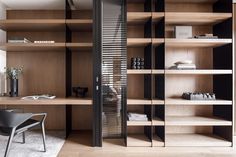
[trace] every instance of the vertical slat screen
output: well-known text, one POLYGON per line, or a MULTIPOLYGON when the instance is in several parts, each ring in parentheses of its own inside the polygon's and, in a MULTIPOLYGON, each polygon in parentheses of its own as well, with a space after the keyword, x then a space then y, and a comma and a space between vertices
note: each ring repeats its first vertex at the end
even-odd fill
POLYGON ((102 103, 103 107, 102 118, 102 125, 103 123, 102 132, 103 138, 123 137, 124 133, 123 130, 125 118, 124 110, 126 103, 126 94, 127 74, 127 70, 126 37, 126 23, 124 7, 124 1, 120 0, 103 0, 102 7, 102 69, 102 95, 103 99, 102 103))

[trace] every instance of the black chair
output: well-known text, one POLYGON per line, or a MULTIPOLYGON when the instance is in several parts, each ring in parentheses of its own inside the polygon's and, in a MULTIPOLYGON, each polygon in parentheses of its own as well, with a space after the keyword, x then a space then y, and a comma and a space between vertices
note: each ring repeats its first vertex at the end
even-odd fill
POLYGON ((0 135, 6 136, 10 136, 9 137, 5 153, 4 157, 6 157, 8 156, 12 141, 14 136, 20 134, 22 134, 23 139, 23 143, 25 143, 25 131, 37 126, 40 126, 42 130, 43 143, 44 147, 44 152, 46 152, 45 133, 45 129, 44 124, 47 114, 45 113, 39 113, 35 114, 31 113, 15 113, 14 110, 0 110, 0 135), (40 121, 31 118, 38 116, 42 117, 40 121))

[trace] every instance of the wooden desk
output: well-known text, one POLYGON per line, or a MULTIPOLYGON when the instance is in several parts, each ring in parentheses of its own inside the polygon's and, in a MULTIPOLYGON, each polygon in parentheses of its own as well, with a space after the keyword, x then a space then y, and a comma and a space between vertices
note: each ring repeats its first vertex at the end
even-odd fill
POLYGON ((65 106, 66 113, 65 117, 66 121, 65 120, 66 130, 66 136, 68 137, 72 129, 72 105, 79 106, 87 106, 87 105, 92 107, 92 99, 88 98, 76 98, 72 97, 68 98, 57 98, 50 100, 22 100, 21 97, 0 97, 0 105, 9 106, 19 105, 26 106, 24 105, 33 106, 38 106, 36 105, 43 106, 65 106))
POLYGON ((11 98, 13 97, 0 97, 0 105, 92 105, 92 99, 88 98, 72 98, 74 97, 68 98, 57 98, 50 100, 22 100, 21 97, 11 98))

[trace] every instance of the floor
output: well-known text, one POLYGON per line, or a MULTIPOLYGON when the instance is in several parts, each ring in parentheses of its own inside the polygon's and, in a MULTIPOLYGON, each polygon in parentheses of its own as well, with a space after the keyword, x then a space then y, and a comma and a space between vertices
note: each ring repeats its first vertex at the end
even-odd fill
POLYGON ((122 140, 108 140, 104 141, 104 145, 103 148, 97 148, 91 147, 92 143, 91 132, 74 132, 69 136, 58 156, 59 157, 146 157, 144 156, 153 157, 208 157, 236 157, 236 148, 204 148, 180 147, 158 148, 130 147, 128 148, 123 146, 122 140))

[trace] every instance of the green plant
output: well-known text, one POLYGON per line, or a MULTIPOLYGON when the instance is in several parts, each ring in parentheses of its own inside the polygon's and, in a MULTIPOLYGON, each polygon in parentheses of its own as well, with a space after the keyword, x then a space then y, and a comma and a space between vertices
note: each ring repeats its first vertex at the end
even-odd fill
POLYGON ((23 67, 18 68, 12 67, 8 68, 10 67, 5 67, 6 72, 5 70, 5 72, 8 78, 11 79, 18 79, 20 74, 22 74, 23 70, 23 67))

